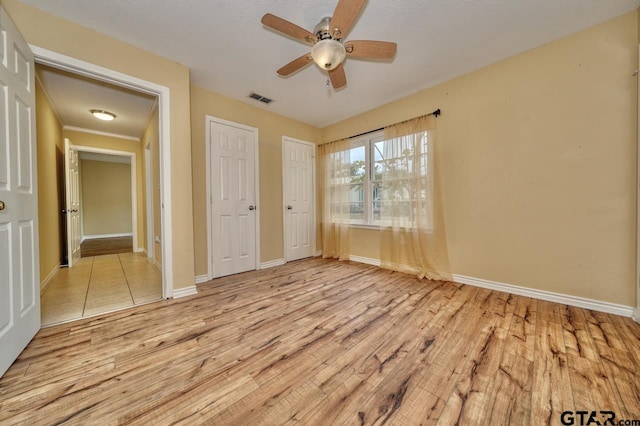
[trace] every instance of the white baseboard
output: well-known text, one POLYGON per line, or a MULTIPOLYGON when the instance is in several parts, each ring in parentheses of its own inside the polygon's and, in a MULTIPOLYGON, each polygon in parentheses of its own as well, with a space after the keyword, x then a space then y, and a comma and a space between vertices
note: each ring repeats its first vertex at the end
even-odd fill
POLYGON ((193 295, 197 294, 197 289, 195 285, 191 286, 177 289, 174 289, 173 296, 174 299, 176 299, 193 295))
MULTIPOLYGON (((514 294, 563 304, 632 318, 637 322, 640 322, 640 309, 634 309, 633 307, 574 296, 529 288, 508 284, 491 281, 483 279, 453 274, 453 280, 458 283, 514 294)), ((381 261, 377 259, 363 257, 350 255, 349 260, 376 266, 380 266, 381 261)))
POLYGON ((260 269, 265 269, 284 265, 286 260, 282 259, 277 259, 272 261, 262 262, 260 265, 260 269))
POLYGON ((322 250, 317 250, 315 256, 318 257, 322 256, 322 250))
POLYGON ((138 247, 133 250, 133 252, 138 253, 144 253, 146 256, 146 249, 144 248, 138 247))
POLYGON ((628 317, 632 316, 634 309, 633 307, 622 305, 580 297, 523 287, 471 277, 453 274, 453 278, 455 282, 509 293, 557 303, 623 316, 628 317))
POLYGON ((88 235, 83 235, 82 240, 83 241, 93 239, 113 238, 120 237, 133 237, 132 233, 117 233, 115 234, 108 234, 88 235))
POLYGON ((40 284, 40 293, 42 294, 51 280, 59 269, 60 269, 61 265, 59 262, 50 272, 40 284))
POLYGON ((206 274, 204 275, 196 276, 195 279, 195 284, 201 284, 206 282, 210 280, 206 274))
POLYGON ((352 261, 380 267, 381 265, 381 261, 377 259, 358 256, 353 255, 349 255, 349 260, 352 261))

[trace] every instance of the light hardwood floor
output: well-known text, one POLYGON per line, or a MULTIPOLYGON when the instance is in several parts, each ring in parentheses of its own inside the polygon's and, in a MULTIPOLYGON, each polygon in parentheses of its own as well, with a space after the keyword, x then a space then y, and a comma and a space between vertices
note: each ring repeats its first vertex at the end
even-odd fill
POLYGON ((231 276, 200 285, 198 295, 171 301, 162 301, 103 316, 42 329, 0 381, 0 424, 194 424, 233 425, 274 424, 345 425, 375 424, 510 425, 559 424, 563 410, 613 410, 619 419, 640 419, 640 326, 630 319, 448 282, 431 282, 361 264, 313 259, 265 270, 231 276))
POLYGON ((58 270, 43 292, 41 298, 41 321, 44 326, 94 315, 162 299, 162 283, 160 271, 154 266, 140 253, 124 253, 90 257, 83 257, 71 268, 62 268, 58 270))
POLYGON ((90 257, 110 254, 129 253, 133 252, 133 237, 113 237, 111 238, 97 238, 84 240, 81 244, 80 248, 82 257, 90 257))

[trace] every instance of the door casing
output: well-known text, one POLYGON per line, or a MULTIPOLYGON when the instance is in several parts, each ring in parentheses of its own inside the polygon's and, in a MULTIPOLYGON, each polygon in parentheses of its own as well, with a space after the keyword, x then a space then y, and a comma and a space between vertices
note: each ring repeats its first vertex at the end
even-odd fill
POLYGON ((151 148, 150 145, 144 148, 145 158, 145 199, 146 221, 146 254, 148 258, 153 259, 154 257, 154 221, 153 190, 152 169, 151 148))
MULTIPOLYGON (((137 157, 136 153, 130 152, 84 146, 74 145, 74 148, 79 152, 84 152, 124 157, 129 158, 130 171, 131 193, 131 202, 132 218, 131 216, 133 252, 140 252, 141 250, 138 245, 138 225, 137 214, 138 210, 137 201, 137 157)), ((82 240, 84 240, 84 232, 82 232, 82 240)))
POLYGON ((171 201, 171 153, 170 136, 171 132, 170 95, 170 88, 129 75, 33 45, 29 45, 35 56, 35 62, 90 78, 124 87, 144 93, 157 96, 158 100, 159 130, 158 128, 160 163, 161 223, 162 242, 162 270, 163 298, 172 298, 174 294, 172 222, 171 201))

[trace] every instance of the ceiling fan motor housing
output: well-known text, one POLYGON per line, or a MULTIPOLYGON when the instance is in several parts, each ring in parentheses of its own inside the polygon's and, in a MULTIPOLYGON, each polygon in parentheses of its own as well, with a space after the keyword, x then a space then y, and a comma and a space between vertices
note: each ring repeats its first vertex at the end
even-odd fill
MULTIPOLYGON (((332 36, 330 29, 330 26, 332 18, 330 17, 325 17, 315 26, 314 31, 316 35, 318 40, 323 40, 333 38, 338 40, 341 38, 332 36)), ((336 29, 337 34, 336 35, 340 36, 339 32, 340 31, 336 29)))

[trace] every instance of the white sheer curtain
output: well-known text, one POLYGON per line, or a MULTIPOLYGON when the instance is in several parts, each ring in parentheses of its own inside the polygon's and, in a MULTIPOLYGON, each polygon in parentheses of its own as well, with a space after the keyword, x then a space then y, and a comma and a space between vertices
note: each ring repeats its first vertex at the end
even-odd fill
POLYGON ((350 142, 349 138, 318 146, 321 163, 319 176, 322 212, 321 217, 321 227, 323 254, 324 258, 336 258, 340 260, 345 260, 349 259, 350 243, 351 192, 350 177, 351 173, 350 142))
POLYGON ((446 239, 446 233, 437 173, 435 146, 435 118, 430 115, 420 117, 385 128, 384 140, 375 144, 374 161, 375 178, 374 183, 374 214, 378 209, 381 228, 381 266, 385 268, 415 274, 421 278, 444 280, 451 280, 446 239))

